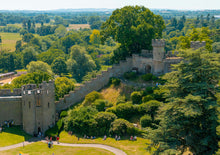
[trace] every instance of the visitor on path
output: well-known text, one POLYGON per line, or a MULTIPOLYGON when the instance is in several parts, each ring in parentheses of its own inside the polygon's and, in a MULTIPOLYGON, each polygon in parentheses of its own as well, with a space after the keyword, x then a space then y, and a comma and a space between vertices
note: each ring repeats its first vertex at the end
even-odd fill
POLYGON ((130 140, 133 141, 133 136, 132 137, 131 135, 130 140))
POLYGON ((107 136, 105 135, 104 134, 103 140, 106 140, 107 136))
POLYGON ((0 127, 0 134, 2 131, 2 127, 0 127))
POLYGON ((121 140, 120 139, 120 136, 118 136, 117 141, 121 140))
POLYGON ((118 137, 116 134, 115 139, 117 142, 118 137))
POLYGON ((134 136, 134 141, 136 141, 137 140, 137 136, 134 136))
POLYGON ((57 135, 56 139, 58 145, 59 143, 59 137, 57 135))

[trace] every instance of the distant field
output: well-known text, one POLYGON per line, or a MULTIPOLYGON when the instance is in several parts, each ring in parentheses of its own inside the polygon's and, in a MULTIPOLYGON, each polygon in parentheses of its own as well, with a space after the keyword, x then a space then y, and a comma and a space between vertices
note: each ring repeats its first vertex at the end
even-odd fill
MULTIPOLYGON (((7 24, 7 26, 14 25, 20 27, 22 27, 22 24, 18 23, 14 24, 7 24)), ((39 23, 35 23, 36 28, 37 27, 40 27, 42 25, 39 23)), ((44 25, 49 25, 49 23, 44 23, 44 25)))
POLYGON ((21 37, 19 33, 0 33, 0 34, 2 41, 2 45, 0 45, 1 46, 0 49, 7 49, 11 51, 15 51, 16 40, 17 41, 21 39, 21 37))
POLYGON ((81 28, 83 29, 86 28, 90 28, 90 25, 88 24, 70 24, 68 28, 67 26, 67 30, 71 30, 72 29, 77 30, 81 28))

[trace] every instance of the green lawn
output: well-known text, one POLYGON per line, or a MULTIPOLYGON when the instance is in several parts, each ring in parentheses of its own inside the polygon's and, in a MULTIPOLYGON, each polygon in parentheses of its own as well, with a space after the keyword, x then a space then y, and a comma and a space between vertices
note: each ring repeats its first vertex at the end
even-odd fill
POLYGON ((74 147, 69 147, 54 145, 54 147, 50 149, 48 148, 47 144, 41 142, 38 142, 31 144, 24 147, 24 148, 22 147, 0 152, 1 155, 16 155, 20 153, 21 151, 22 155, 52 155, 54 152, 54 155, 115 155, 111 152, 103 149, 96 148, 74 147))
POLYGON ((67 143, 82 143, 80 144, 87 143, 87 144, 90 143, 103 144, 118 148, 122 150, 128 154, 129 155, 149 155, 151 154, 144 149, 146 148, 149 141, 149 140, 137 137, 137 141, 122 140, 118 141, 117 141, 113 138, 107 138, 107 140, 103 140, 102 138, 98 138, 93 140, 88 139, 84 139, 80 138, 79 142, 77 138, 74 134, 73 136, 68 135, 68 133, 64 131, 63 130, 60 134, 60 142, 67 143))
POLYGON ((18 126, 14 126, 9 128, 5 127, 2 133, 0 133, 0 147, 16 144, 22 142, 31 138, 31 136, 26 133, 18 126))
POLYGON ((19 33, 0 33, 1 38, 2 40, 2 44, 0 46, 1 46, 0 49, 6 49, 10 51, 15 51, 15 46, 17 41, 22 39, 21 38, 21 37, 19 33))

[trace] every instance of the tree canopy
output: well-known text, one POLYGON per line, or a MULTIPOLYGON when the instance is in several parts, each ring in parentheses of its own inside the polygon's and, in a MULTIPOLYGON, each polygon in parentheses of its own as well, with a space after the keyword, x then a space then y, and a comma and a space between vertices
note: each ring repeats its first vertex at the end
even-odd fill
POLYGON ((149 131, 149 136, 155 143, 159 143, 160 145, 158 152, 164 152, 170 150, 183 153, 185 149, 189 148, 192 153, 199 154, 213 154, 217 148, 217 141, 216 128, 218 124, 217 111, 218 105, 216 95, 218 87, 217 85, 220 77, 220 70, 219 55, 215 53, 209 53, 209 51, 202 49, 200 49, 195 51, 189 50, 182 52, 180 56, 184 57, 184 60, 174 66, 174 71, 165 75, 163 79, 167 80, 166 84, 161 88, 166 90, 167 103, 159 109, 157 118, 160 122, 157 129, 149 131))
POLYGON ((102 41, 108 39, 106 38, 111 37, 121 44, 121 48, 126 52, 126 56, 127 56, 133 53, 138 53, 142 49, 150 49, 152 48, 151 44, 151 40, 154 38, 161 38, 162 36, 162 32, 165 27, 164 21, 163 20, 161 16, 153 14, 150 10, 142 6, 125 6, 124 8, 118 9, 115 10, 107 21, 103 23, 101 29, 102 41))

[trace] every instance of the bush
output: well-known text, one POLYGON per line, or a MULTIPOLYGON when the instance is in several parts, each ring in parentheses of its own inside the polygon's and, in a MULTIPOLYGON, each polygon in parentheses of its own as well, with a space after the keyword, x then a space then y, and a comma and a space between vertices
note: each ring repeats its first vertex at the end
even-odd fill
POLYGON ((68 115, 67 111, 62 111, 60 115, 60 118, 66 117, 68 115))
POLYGON ((121 81, 119 78, 111 77, 113 78, 110 78, 109 82, 110 86, 111 84, 115 86, 116 86, 120 85, 121 81))
POLYGON ((132 124, 126 120, 122 119, 116 119, 115 121, 111 123, 111 126, 109 132, 114 135, 114 134, 121 135, 121 136, 124 135, 129 134, 129 135, 134 133, 135 130, 133 124, 132 124))
POLYGON ((55 126, 49 129, 45 132, 45 136, 52 137, 55 141, 55 136, 58 136, 61 131, 63 128, 63 120, 61 119, 59 119, 57 123, 56 122, 55 126))
POLYGON ((138 75, 134 72, 125 72, 123 76, 125 79, 135 79, 137 76, 138 75))
POLYGON ((106 106, 108 103, 108 101, 106 100, 101 99, 97 99, 93 104, 92 102, 92 106, 93 106, 99 111, 104 111, 106 106))
POLYGON ((96 91, 92 91, 92 92, 88 94, 85 96, 85 101, 84 99, 83 105, 86 106, 92 103, 97 99, 102 99, 102 95, 98 92, 96 91))
POLYGON ((153 75, 152 78, 153 82, 154 81, 158 79, 157 76, 153 75))
POLYGON ((151 116, 147 115, 145 115, 141 117, 140 122, 140 123, 143 128, 147 127, 151 127, 152 121, 152 120, 151 116))
POLYGON ((133 115, 137 113, 137 111, 135 111, 134 106, 130 103, 123 103, 125 104, 120 104, 116 106, 116 109, 115 114, 120 118, 128 119, 132 117, 133 115))
POLYGON ((96 114, 95 119, 98 124, 97 125, 97 131, 98 135, 104 135, 108 133, 110 128, 111 123, 116 119, 117 119, 117 117, 114 113, 106 112, 100 112, 96 114))
POLYGON ((140 92, 134 91, 131 95, 131 99, 134 105, 135 104, 139 104, 140 103, 142 98, 142 94, 140 92))
POLYGON ((146 87, 146 90, 145 90, 147 94, 152 94, 153 92, 153 87, 146 87))
POLYGON ((150 73, 146 74, 141 76, 142 80, 147 81, 148 81, 152 80, 152 76, 154 76, 150 73))
POLYGON ((145 96, 142 98, 142 103, 144 103, 154 99, 153 96, 149 95, 145 96))

